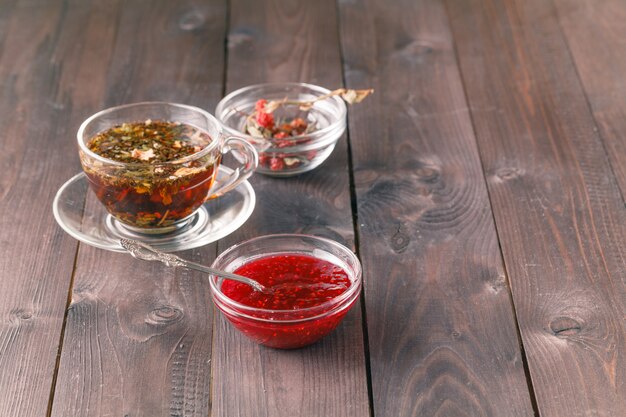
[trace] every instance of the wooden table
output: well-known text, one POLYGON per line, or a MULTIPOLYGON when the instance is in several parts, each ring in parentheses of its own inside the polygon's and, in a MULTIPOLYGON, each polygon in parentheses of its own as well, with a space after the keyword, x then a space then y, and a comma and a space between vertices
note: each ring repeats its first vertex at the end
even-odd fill
POLYGON ((626 2, 619 0, 444 0, 192 1, 0 0, 0 243, 0 417, 138 416, 377 416, 466 416, 626 416, 626 90, 626 2), (230 245, 254 236, 282 232, 304 232, 330 237, 355 249, 364 263, 364 296, 339 328, 322 342, 301 350, 283 351, 261 347, 242 337, 212 307, 208 286, 200 275, 133 260, 129 256, 81 245, 57 227, 50 205, 60 185, 80 170, 74 138, 79 124, 89 115, 108 106, 147 100, 182 102, 212 110, 224 94, 249 84, 293 80, 331 87, 375 88, 375 95, 349 109, 349 130, 325 165, 310 173, 286 180, 255 176, 251 181, 259 199, 254 214, 242 229, 215 243, 182 254, 205 264, 230 245))

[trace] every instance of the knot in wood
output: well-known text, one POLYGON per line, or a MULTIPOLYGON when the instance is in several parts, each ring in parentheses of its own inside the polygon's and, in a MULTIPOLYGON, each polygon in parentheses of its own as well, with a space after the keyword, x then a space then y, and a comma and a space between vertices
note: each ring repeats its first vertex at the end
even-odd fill
POLYGON ((9 322, 10 324, 18 327, 24 325, 28 320, 32 319, 33 315, 30 311, 17 308, 9 312, 9 322))
POLYGON ((163 305, 153 310, 148 314, 148 318, 146 320, 147 323, 158 324, 168 324, 176 322, 182 319, 184 313, 179 309, 173 306, 163 305))
POLYGON ((396 50, 401 54, 407 57, 416 58, 418 59, 433 53, 437 46, 432 42, 428 40, 422 39, 416 39, 409 38, 405 39, 402 39, 396 43, 396 50))
POLYGON ((551 321, 550 325, 550 329, 553 335, 560 338, 565 338, 576 335, 581 331, 582 327, 580 323, 574 319, 567 317, 557 317, 551 321))
POLYGON ((492 291, 496 293, 499 293, 502 289, 506 287, 506 283, 505 276, 501 274, 497 274, 494 278, 490 279, 490 286, 492 291))
POLYGON ((13 318, 19 321, 22 321, 29 320, 33 317, 33 313, 30 311, 21 309, 17 309, 11 312, 11 314, 13 318))
POLYGON ((182 16, 179 21, 179 26, 181 30, 187 31, 191 31, 195 30, 199 28, 204 24, 206 20, 205 16, 201 13, 197 11, 190 11, 182 16))
POLYGON ((506 181, 514 179, 522 175, 524 171, 522 169, 514 167, 504 167, 496 170, 496 177, 502 181, 506 181))
POLYGON ((252 42, 254 38, 254 34, 249 30, 244 28, 233 31, 229 34, 227 40, 228 48, 235 48, 248 43, 252 42))
POLYGON ((393 251, 399 254, 405 252, 410 242, 410 237, 399 229, 398 229, 394 235, 391 238, 390 244, 393 251))
POLYGON ((420 181, 428 183, 435 183, 439 180, 440 176, 440 170, 435 167, 425 167, 417 168, 416 173, 420 181))
POLYGON ((417 54, 418 55, 426 55, 430 54, 435 50, 434 45, 428 42, 424 41, 417 41, 413 47, 413 53, 417 54))

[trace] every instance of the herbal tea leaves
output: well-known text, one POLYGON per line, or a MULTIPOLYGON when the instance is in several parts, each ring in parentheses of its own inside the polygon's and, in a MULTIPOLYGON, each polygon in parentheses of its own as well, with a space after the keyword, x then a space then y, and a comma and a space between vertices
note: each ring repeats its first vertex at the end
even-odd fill
POLYGON ((191 215, 205 200, 213 183, 220 157, 213 154, 202 155, 180 162, 181 158, 196 154, 211 143, 211 137, 205 132, 192 126, 178 122, 147 120, 143 122, 123 123, 98 134, 89 140, 87 147, 93 152, 112 161, 107 163, 81 152, 81 161, 95 193, 111 214, 127 225, 142 228, 159 228, 171 226, 191 215))
POLYGON ((145 163, 156 164, 176 160, 197 153, 212 141, 208 134, 192 126, 178 122, 145 120, 145 122, 124 123, 113 127, 98 134, 88 141, 87 147, 93 152, 108 159, 126 163, 145 163))

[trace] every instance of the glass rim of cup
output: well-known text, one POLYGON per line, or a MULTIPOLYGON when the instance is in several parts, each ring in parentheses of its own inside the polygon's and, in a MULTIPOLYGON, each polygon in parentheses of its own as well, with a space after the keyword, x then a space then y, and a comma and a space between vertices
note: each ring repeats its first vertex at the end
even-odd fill
MULTIPOLYGON (((222 136, 223 128, 222 123, 214 116, 204 109, 195 106, 177 103, 162 101, 143 101, 141 102, 131 103, 110 107, 99 111, 93 114, 82 122, 77 132, 77 138, 79 149, 90 157, 107 164, 125 167, 145 167, 146 165, 157 166, 178 165, 201 158, 212 151, 220 141, 215 139, 200 151, 175 160, 156 163, 136 162, 129 163, 106 158, 90 150, 83 139, 84 132, 89 124, 95 119, 108 113, 126 108, 150 105, 168 105, 201 113, 217 127, 219 131, 219 136, 222 136)), ((191 125, 202 130, 206 130, 194 125, 191 125)))

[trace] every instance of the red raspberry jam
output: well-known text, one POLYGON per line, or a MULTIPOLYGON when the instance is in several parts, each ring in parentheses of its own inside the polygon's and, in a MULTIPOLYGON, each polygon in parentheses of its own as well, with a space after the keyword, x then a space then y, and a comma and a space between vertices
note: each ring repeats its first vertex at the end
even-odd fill
POLYGON ((267 293, 253 290, 249 285, 226 279, 221 286, 222 293, 236 302, 259 310, 245 311, 250 317, 225 313, 231 322, 246 335, 259 343, 276 348, 297 348, 313 343, 332 331, 339 323, 354 302, 353 299, 348 306, 343 306, 339 303, 328 302, 346 292, 352 283, 346 271, 340 267, 328 261, 300 254, 285 254, 256 259, 238 268, 235 273, 252 278, 270 289, 267 293), (277 314, 266 310, 280 310, 277 314), (318 310, 313 307, 325 305, 318 310))

